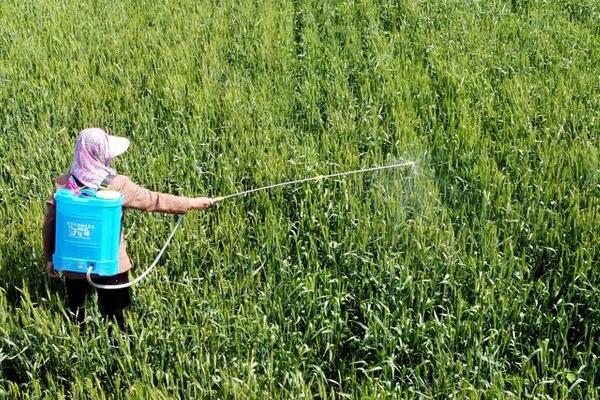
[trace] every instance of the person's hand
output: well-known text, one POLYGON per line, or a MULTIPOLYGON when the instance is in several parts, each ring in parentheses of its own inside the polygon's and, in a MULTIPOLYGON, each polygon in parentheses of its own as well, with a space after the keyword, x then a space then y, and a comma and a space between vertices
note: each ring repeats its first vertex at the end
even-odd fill
POLYGON ((47 268, 48 276, 51 278, 58 278, 59 276, 59 275, 55 270, 52 262, 51 261, 47 261, 47 268))
POLYGON ((192 207, 195 209, 201 210, 205 210, 211 207, 215 204, 215 200, 210 198, 204 197, 198 197, 200 198, 196 198, 192 199, 192 207))

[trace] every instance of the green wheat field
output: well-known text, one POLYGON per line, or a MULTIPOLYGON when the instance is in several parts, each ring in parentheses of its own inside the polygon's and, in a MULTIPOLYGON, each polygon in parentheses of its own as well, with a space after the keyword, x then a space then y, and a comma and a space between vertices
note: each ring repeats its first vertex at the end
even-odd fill
MULTIPOLYGON (((0 11, 0 399, 377 399, 381 398, 468 399, 531 398, 600 398, 600 4, 595 0, 281 0, 163 0, 113 1, 3 0, 0 11), (224 201, 207 212, 189 212, 157 269, 133 289, 129 336, 118 332, 100 316, 95 299, 90 299, 84 330, 68 321, 63 301, 64 284, 46 277, 41 241, 42 214, 55 177, 68 169, 79 130, 96 126, 130 138, 133 146, 112 166, 152 190, 192 196, 218 196, 288 180, 413 160, 416 166, 303 184, 224 201)), ((152 260, 176 221, 173 216, 129 211, 124 222, 136 277, 152 260)))

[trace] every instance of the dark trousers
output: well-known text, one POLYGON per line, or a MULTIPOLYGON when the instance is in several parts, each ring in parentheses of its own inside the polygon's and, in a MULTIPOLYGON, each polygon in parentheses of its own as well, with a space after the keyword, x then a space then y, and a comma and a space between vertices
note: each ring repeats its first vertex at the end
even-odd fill
MULTIPOLYGON (((123 312, 131 303, 131 295, 130 288, 122 289, 97 289, 100 312, 105 318, 115 320, 121 329, 126 330, 123 312)), ((85 279, 75 279, 65 278, 66 294, 67 306, 74 320, 82 324, 85 317, 84 303, 87 295, 91 293, 93 288, 85 279)), ((127 271, 113 276, 92 278, 95 283, 106 285, 127 283, 129 280, 127 271)))

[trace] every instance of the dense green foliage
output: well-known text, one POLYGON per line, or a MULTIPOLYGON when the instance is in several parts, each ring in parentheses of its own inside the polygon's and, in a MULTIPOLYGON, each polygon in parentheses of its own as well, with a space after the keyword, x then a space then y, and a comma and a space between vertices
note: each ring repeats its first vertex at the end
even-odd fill
MULTIPOLYGON (((600 7, 595 0, 534 1, 317 0, 29 1, 0 1, 0 317, 0 398, 309 398, 314 397, 549 398, 600 397, 600 7), (68 168, 77 131, 94 125, 131 138, 134 145, 114 166, 137 182, 158 191, 216 196, 280 181, 410 159, 418 161, 418 168, 321 182, 228 201, 205 213, 189 214, 158 270, 134 290, 130 338, 110 335, 93 302, 89 304, 89 320, 83 332, 65 319, 62 283, 47 279, 41 253, 41 217, 53 178, 68 168)), ((173 223, 172 217, 129 212, 129 248, 139 271, 150 261, 173 223)))

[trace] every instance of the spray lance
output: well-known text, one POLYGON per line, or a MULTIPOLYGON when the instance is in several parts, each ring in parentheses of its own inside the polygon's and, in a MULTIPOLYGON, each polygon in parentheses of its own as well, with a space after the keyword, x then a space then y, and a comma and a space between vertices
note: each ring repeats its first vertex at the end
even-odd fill
MULTIPOLYGON (((385 170, 389 169, 406 167, 415 165, 415 161, 407 161, 402 163, 371 167, 350 171, 342 172, 326 175, 318 175, 313 177, 278 183, 271 185, 230 194, 214 198, 215 203, 234 198, 248 195, 257 192, 269 190, 280 187, 294 185, 307 182, 320 181, 326 179, 345 176, 385 170)), ((180 215, 165 242, 152 263, 145 271, 132 281, 127 283, 115 285, 102 285, 94 282, 91 275, 94 270, 94 265, 88 266, 85 272, 87 280, 93 287, 101 289, 122 289, 134 285, 146 277, 154 268, 164 253, 180 225, 184 215, 180 215)))

